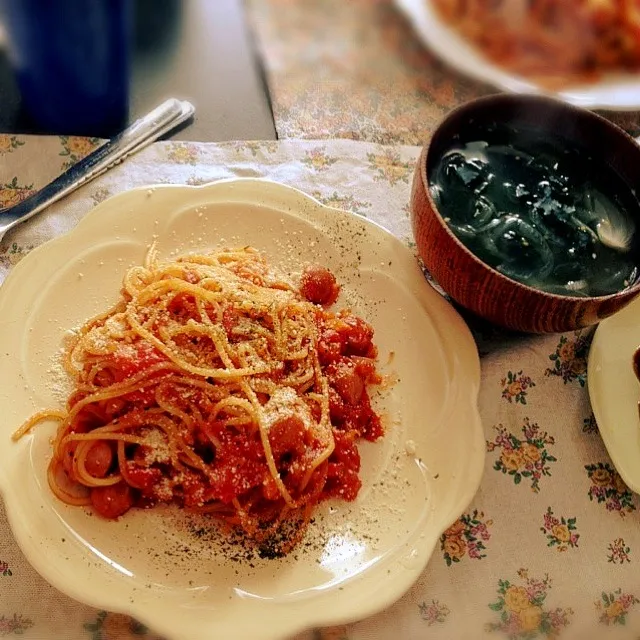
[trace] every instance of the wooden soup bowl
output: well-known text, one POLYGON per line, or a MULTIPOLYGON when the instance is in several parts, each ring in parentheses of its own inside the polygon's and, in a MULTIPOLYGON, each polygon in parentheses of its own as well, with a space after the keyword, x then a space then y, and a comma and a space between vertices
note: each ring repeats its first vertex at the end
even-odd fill
MULTIPOLYGON (((632 187, 640 187, 640 145, 619 128, 596 114, 547 97, 502 94, 474 100, 451 112, 438 127, 430 142, 424 147, 415 170, 411 195, 411 219, 418 252, 426 267, 441 286, 457 303, 490 322, 517 331, 536 333, 563 332, 592 325, 623 308, 640 292, 640 279, 625 290, 607 296, 582 298, 552 294, 527 286, 509 278, 490 267, 472 253, 451 231, 440 214, 430 192, 428 176, 430 167, 450 148, 453 137, 464 139, 480 134, 493 124, 510 124, 540 131, 542 136, 563 138, 591 151, 594 157, 601 157, 632 187)), ((638 257, 637 237, 634 242, 634 252, 638 257)), ((640 220, 636 220, 637 228, 640 235, 640 220)))

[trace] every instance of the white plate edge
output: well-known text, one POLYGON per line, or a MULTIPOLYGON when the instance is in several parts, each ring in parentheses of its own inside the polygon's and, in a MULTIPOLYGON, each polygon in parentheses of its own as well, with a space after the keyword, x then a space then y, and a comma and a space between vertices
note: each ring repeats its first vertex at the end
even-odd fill
MULTIPOLYGON (((557 92, 547 90, 524 78, 510 74, 485 58, 449 26, 440 19, 432 8, 429 0, 393 0, 412 25, 417 35, 428 49, 447 64, 469 78, 507 92, 541 95, 559 98, 571 104, 588 109, 618 112, 636 111, 640 106, 640 73, 637 77, 637 98, 620 100, 601 100, 594 95, 594 90, 603 88, 600 84, 578 86, 557 92), (456 49, 463 53, 456 55, 456 49)), ((613 92, 617 86, 613 84, 608 91, 613 92)), ((624 92, 628 93, 631 87, 627 87, 624 92)), ((635 77, 630 74, 624 78, 635 77)))
MULTIPOLYGON (((36 255, 52 244, 70 242, 77 230, 82 230, 86 222, 98 217, 104 204, 109 203, 118 198, 126 198, 127 194, 158 189, 182 190, 187 192, 217 188, 225 184, 229 185, 253 183, 262 189, 269 189, 276 200, 281 196, 295 196, 302 205, 312 203, 317 210, 332 215, 343 215, 353 218, 355 214, 325 206, 312 197, 297 189, 268 180, 249 178, 227 179, 200 186, 176 185, 153 185, 140 187, 120 193, 100 204, 83 218, 74 229, 36 248, 11 270, 1 289, 6 292, 7 284, 13 286, 13 281, 19 279, 22 271, 27 269, 32 255, 36 255)), ((314 620, 307 620, 303 626, 293 624, 288 620, 282 620, 283 624, 263 638, 277 638, 306 629, 311 625, 328 625, 345 623, 371 615, 390 605, 406 592, 424 569, 437 542, 439 536, 435 536, 428 550, 423 553, 426 559, 417 572, 406 584, 391 592, 387 591, 387 598, 373 599, 367 612, 361 609, 355 617, 331 617, 327 612, 314 620)), ((36 558, 30 547, 25 548, 22 542, 28 532, 27 526, 12 519, 11 494, 3 485, 5 477, 0 467, 0 493, 4 497, 11 528, 23 532, 15 538, 28 559, 47 580, 54 573, 44 559, 36 558)), ((469 408, 477 419, 475 432, 477 443, 484 444, 484 436, 477 403, 480 383, 480 365, 476 347, 469 329, 456 311, 425 282, 434 298, 449 308, 466 332, 469 344, 475 352, 477 384, 469 408)), ((474 483, 460 499, 458 505, 452 508, 450 517, 443 520, 440 533, 456 519, 477 493, 482 478, 485 454, 483 446, 474 456, 477 475, 474 483)), ((105 607, 105 601, 98 597, 92 598, 81 588, 71 589, 66 585, 61 589, 79 601, 98 607, 105 607)), ((134 605, 106 605, 111 610, 131 615, 153 627, 153 619, 149 618, 134 605)), ((408 255, 409 250, 395 237, 378 224, 370 220, 359 218, 363 225, 374 227, 388 236, 408 255)), ((438 329, 449 336, 450 328, 439 324, 438 329)), ((54 576, 52 582, 58 584, 54 576)))

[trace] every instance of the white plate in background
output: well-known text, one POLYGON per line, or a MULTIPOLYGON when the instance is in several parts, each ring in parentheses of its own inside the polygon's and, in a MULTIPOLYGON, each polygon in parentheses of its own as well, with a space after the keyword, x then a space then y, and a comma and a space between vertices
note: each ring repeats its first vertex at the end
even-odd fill
POLYGON ((608 75, 595 82, 569 88, 556 93, 546 90, 530 80, 510 73, 483 56, 481 52, 443 21, 433 6, 431 0, 395 0, 396 4, 408 18, 417 34, 428 48, 443 61, 463 74, 507 92, 544 94, 557 97, 575 105, 590 109, 598 109, 616 111, 627 111, 640 109, 640 74, 632 74, 608 75))

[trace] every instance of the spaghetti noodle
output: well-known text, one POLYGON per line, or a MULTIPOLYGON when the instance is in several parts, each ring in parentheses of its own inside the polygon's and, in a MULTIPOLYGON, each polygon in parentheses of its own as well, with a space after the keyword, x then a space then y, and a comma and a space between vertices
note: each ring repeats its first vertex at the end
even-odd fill
POLYGON ((117 518, 131 508, 173 502, 189 509, 211 514, 262 544, 278 533, 285 524, 296 524, 284 538, 279 551, 284 553, 300 539, 314 505, 331 496, 353 501, 360 487, 357 439, 377 440, 382 434, 380 419, 372 409, 365 385, 378 382, 371 326, 347 311, 332 313, 321 306, 334 303, 340 290, 332 273, 319 266, 304 270, 299 290, 269 267, 261 254, 250 248, 184 256, 172 262, 160 263, 152 249, 144 265, 129 269, 124 278, 121 298, 113 309, 94 318, 78 330, 66 352, 65 367, 76 383, 65 410, 36 413, 14 436, 18 439, 41 421, 52 419, 59 422, 48 472, 50 488, 59 499, 71 505, 88 505, 105 518, 117 518))
POLYGON ((541 84, 553 89, 573 81, 588 81, 596 79, 601 72, 637 71, 640 67, 640 0, 433 0, 434 5, 444 19, 481 50, 487 57, 501 66, 521 75, 534 78, 541 84))

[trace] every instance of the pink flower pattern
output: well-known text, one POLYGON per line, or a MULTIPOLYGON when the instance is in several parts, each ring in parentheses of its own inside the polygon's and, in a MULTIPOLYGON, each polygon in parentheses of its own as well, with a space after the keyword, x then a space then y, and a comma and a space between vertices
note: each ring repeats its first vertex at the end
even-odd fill
POLYGON ((537 423, 531 423, 530 418, 524 418, 522 430, 524 438, 520 438, 510 432, 502 425, 498 425, 493 428, 498 433, 493 441, 487 441, 487 451, 492 452, 497 450, 501 452, 499 458, 494 462, 493 469, 512 476, 514 484, 520 484, 523 479, 530 481, 532 491, 539 492, 542 476, 551 476, 550 463, 556 462, 556 458, 548 452, 547 446, 555 444, 555 438, 546 432, 541 430, 537 423))
POLYGON ((588 493, 589 499, 598 503, 604 503, 607 511, 618 513, 622 518, 636 509, 634 502, 633 494, 616 471, 612 467, 609 463, 598 462, 594 464, 586 465, 585 468, 591 483, 588 493))
POLYGON ((534 381, 528 376, 523 375, 523 370, 516 372, 508 371, 505 377, 501 380, 502 392, 502 397, 510 403, 514 402, 522 404, 527 404, 527 390, 536 386, 534 381))
POLYGON ((553 363, 553 367, 545 369, 545 376, 559 376, 565 384, 575 381, 582 387, 586 385, 587 357, 591 342, 591 335, 581 331, 576 331, 570 339, 564 335, 561 336, 557 345, 555 352, 548 357, 553 363))
POLYGON ((570 548, 577 548, 580 535, 576 531, 576 518, 555 517, 551 508, 549 506, 543 517, 543 525, 540 530, 545 534, 548 541, 547 547, 556 547, 558 551, 563 552, 570 548))
POLYGON ((499 618, 497 622, 490 622, 485 625, 486 631, 491 632, 499 631, 510 640, 532 640, 539 637, 556 638, 561 630, 569 625, 573 612, 570 607, 550 609, 545 605, 551 586, 551 580, 547 575, 541 580, 529 576, 528 570, 520 569, 517 573, 519 580, 514 582, 502 579, 498 580, 497 600, 489 604, 489 608, 498 614, 499 618))
POLYGON ((419 612, 422 619, 428 623, 426 624, 430 627, 436 624, 445 622, 450 613, 450 609, 446 605, 441 603, 437 600, 433 599, 430 603, 423 602, 418 605, 419 612))
POLYGON ((600 612, 599 622, 605 625, 625 625, 627 621, 627 615, 632 607, 640 602, 636 596, 623 591, 619 588, 612 592, 602 592, 600 599, 595 602, 596 609, 600 612))
POLYGON ((11 616, 0 615, 0 637, 4 637, 12 634, 17 635, 22 635, 29 629, 34 626, 33 620, 23 615, 15 613, 11 616))
POLYGON ((466 554, 469 558, 479 560, 487 556, 485 543, 489 541, 491 536, 488 528, 493 524, 492 520, 485 520, 482 512, 475 510, 473 512, 464 514, 450 527, 445 531, 440 540, 440 545, 444 560, 448 566, 461 560, 466 554))
POLYGON ((630 563, 630 556, 631 550, 623 538, 617 538, 608 545, 608 549, 609 553, 607 557, 608 562, 614 564, 621 564, 630 563))

